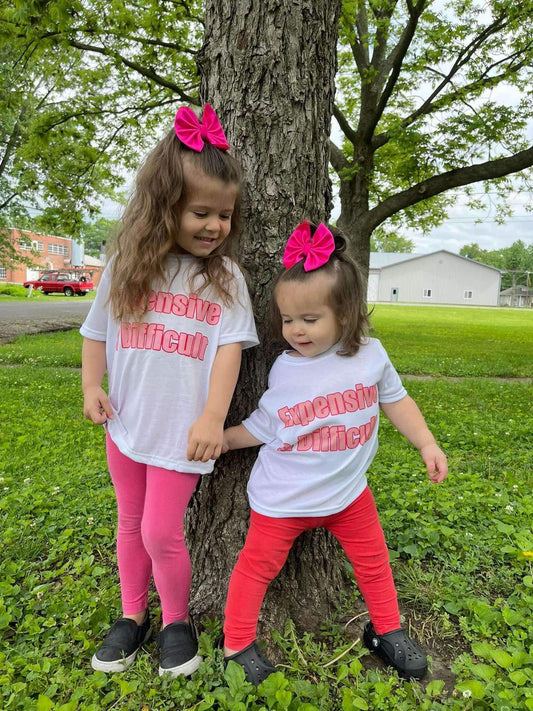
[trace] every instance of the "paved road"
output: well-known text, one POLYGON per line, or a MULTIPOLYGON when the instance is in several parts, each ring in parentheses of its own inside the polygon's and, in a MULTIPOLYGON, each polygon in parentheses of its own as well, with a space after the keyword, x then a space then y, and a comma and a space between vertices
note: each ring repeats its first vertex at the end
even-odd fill
POLYGON ((48 320, 53 319, 66 320, 70 319, 82 321, 89 310, 93 301, 79 300, 75 297, 68 298, 61 295, 59 298, 50 297, 45 300, 10 303, 0 303, 0 321, 16 322, 28 320, 48 320))
POLYGON ((61 330, 66 330, 78 327, 83 321, 90 308, 92 301, 78 299, 74 297, 70 298, 60 295, 56 298, 51 296, 45 300, 10 303, 0 303, 0 343, 5 343, 20 335, 61 330))

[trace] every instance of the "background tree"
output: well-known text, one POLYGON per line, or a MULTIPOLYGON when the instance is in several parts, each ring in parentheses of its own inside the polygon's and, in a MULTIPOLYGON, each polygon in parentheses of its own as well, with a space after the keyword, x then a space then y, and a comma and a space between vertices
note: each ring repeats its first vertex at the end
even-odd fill
POLYGON ((101 217, 93 222, 84 222, 81 229, 81 237, 84 242, 85 253, 97 258, 100 258, 102 244, 108 245, 112 239, 119 224, 119 220, 111 220, 101 217))
POLYGON ((413 241, 403 237, 395 232, 388 231, 379 226, 372 234, 370 244, 370 251, 377 252, 404 253, 411 253, 415 250, 415 245, 413 241))
POLYGON ((362 263, 367 266, 371 234, 385 222, 395 230, 401 225, 424 230, 442 221, 455 196, 448 191, 480 181, 492 180, 491 190, 497 190, 502 198, 500 209, 506 212, 505 195, 513 185, 506 177, 533 165, 533 148, 526 140, 527 121, 531 118, 533 47, 530 28, 533 5, 530 0, 519 2, 464 0, 443 3, 432 0, 344 0, 340 25, 339 90, 334 114, 343 135, 342 147, 331 143, 331 162, 339 178, 341 213, 338 223, 349 233, 362 263))
POLYGON ((500 269, 505 272, 502 277, 502 290, 515 285, 531 286, 533 270, 533 244, 527 245, 521 240, 517 240, 510 247, 494 250, 482 250, 476 242, 463 246, 460 251, 460 255, 500 269))
POLYGON ((196 68, 194 54, 200 47, 202 30, 194 1, 177 4, 169 0, 142 5, 101 2, 67 2, 55 0, 45 3, 21 0, 15 4, 0 0, 0 37, 2 68, 0 85, 0 220, 15 226, 29 226, 29 219, 34 229, 75 237, 80 235, 83 222, 98 214, 103 196, 117 199, 116 191, 129 171, 137 167, 140 157, 154 142, 168 122, 177 101, 195 102, 197 93, 196 68))

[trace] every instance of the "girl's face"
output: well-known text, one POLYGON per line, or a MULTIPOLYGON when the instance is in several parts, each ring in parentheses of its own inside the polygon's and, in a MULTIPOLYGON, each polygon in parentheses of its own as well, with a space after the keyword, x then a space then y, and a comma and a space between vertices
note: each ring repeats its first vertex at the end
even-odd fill
POLYGON ((276 302, 282 318, 282 335, 298 355, 308 357, 318 356, 328 350, 341 339, 342 328, 333 310, 329 305, 328 300, 332 285, 332 277, 319 272, 302 282, 293 281, 283 282, 277 286, 275 294, 276 302))
POLYGON ((186 198, 183 205, 179 232, 176 239, 178 250, 181 254, 188 253, 200 258, 206 258, 226 239, 231 229, 233 211, 238 193, 238 185, 233 183, 225 183, 218 179, 207 175, 199 169, 189 160, 184 160, 184 187, 186 198))

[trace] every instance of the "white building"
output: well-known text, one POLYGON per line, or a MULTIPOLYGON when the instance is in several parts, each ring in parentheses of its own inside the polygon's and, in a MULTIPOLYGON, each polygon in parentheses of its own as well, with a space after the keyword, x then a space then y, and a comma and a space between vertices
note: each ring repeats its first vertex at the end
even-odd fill
POLYGON ((477 306, 498 306, 502 272, 497 268, 480 263, 445 250, 440 250, 429 254, 371 253, 367 297, 369 302, 390 302, 447 304, 477 306))

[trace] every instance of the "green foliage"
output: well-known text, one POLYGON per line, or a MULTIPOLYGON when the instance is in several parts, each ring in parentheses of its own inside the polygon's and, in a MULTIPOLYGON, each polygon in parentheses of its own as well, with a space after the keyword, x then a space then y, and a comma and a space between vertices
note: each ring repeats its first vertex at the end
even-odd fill
MULTIPOLYGON (((450 475, 442 486, 430 485, 420 457, 384 418, 379 451, 369 476, 391 553, 402 608, 408 611, 416 635, 451 663, 456 677, 452 684, 436 677, 427 684, 407 683, 374 662, 357 638, 363 621, 355 620, 353 636, 343 626, 360 604, 355 586, 348 586, 337 615, 323 624, 320 634, 297 633, 290 621, 271 636, 284 658, 277 672, 256 689, 244 681, 242 670, 234 663, 223 669, 221 650, 216 645, 221 623, 204 619, 199 648, 204 659, 197 674, 173 680, 157 676, 157 650, 153 643, 146 644, 133 667, 122 675, 92 672, 88 663, 96 644, 118 612, 119 593, 114 553, 115 499, 106 468, 103 429, 84 422, 81 413, 79 358, 81 338, 77 332, 24 337, 0 348, 0 389, 3 420, 0 435, 0 521, 3 534, 0 585, 0 707, 11 710, 98 711, 104 709, 265 711, 440 710, 486 709, 527 711, 533 709, 532 675, 533 540, 530 523, 533 517, 533 444, 530 419, 531 383, 480 376, 480 369, 492 377, 502 366, 489 355, 495 350, 516 351, 521 337, 525 348, 509 368, 511 377, 528 371, 526 352, 533 341, 530 314, 493 310, 379 306, 373 318, 378 333, 397 362, 402 351, 411 350, 399 370, 415 374, 428 367, 427 352, 434 358, 432 373, 442 372, 436 356, 456 329, 465 343, 469 331, 477 347, 490 358, 487 368, 475 360, 471 368, 448 361, 467 378, 405 381, 449 458, 450 475), (493 329, 484 323, 485 313, 492 317, 493 329)), ((151 592, 151 605, 157 607, 157 598, 151 592)))
MULTIPOLYGON (((0 297, 5 296, 13 297, 28 298, 28 290, 21 285, 11 284, 0 284, 0 297)), ((31 298, 38 298, 40 295, 38 291, 36 291, 31 293, 31 298)))
POLYGON ((43 208, 42 216, 31 221, 34 229, 78 237, 84 220, 97 214, 103 196, 117 198, 116 191, 123 183, 125 170, 137 166, 142 153, 169 128, 176 101, 194 101, 196 90, 196 68, 194 55, 199 47, 201 32, 201 15, 196 0, 177 5, 169 0, 139 4, 102 1, 67 3, 63 0, 41 3, 19 0, 14 4, 3 2, 0 6, 0 36, 3 73, 0 82, 0 143, 3 147, 0 159, 0 219, 6 224, 21 226, 29 220, 28 208, 43 208))
POLYGON ((507 200, 510 188, 529 190, 532 157, 520 179, 505 177, 525 168, 515 163, 498 173, 499 158, 513 156, 529 146, 527 128, 531 113, 531 71, 533 54, 528 23, 533 9, 531 1, 516 3, 509 0, 492 3, 475 0, 439 3, 422 1, 414 3, 378 2, 366 0, 343 0, 340 28, 337 119, 343 135, 342 153, 332 151, 332 164, 342 183, 340 223, 361 243, 367 243, 373 229, 385 222, 393 230, 401 226, 426 231, 441 223, 457 197, 452 188, 467 186, 477 181, 495 179, 484 186, 496 194, 498 219, 504 220, 511 211, 507 200), (477 176, 468 171, 469 167, 490 160, 490 164, 477 176))
POLYGON ((112 239, 119 225, 119 220, 111 220, 101 217, 92 223, 86 222, 82 225, 81 236, 84 241, 85 252, 94 257, 99 258, 101 253, 101 246, 103 242, 107 246, 112 239))
POLYGON ((370 243, 370 250, 376 252, 411 253, 414 251, 415 246, 413 241, 405 238, 393 232, 386 232, 383 228, 379 227, 373 232, 370 243))

